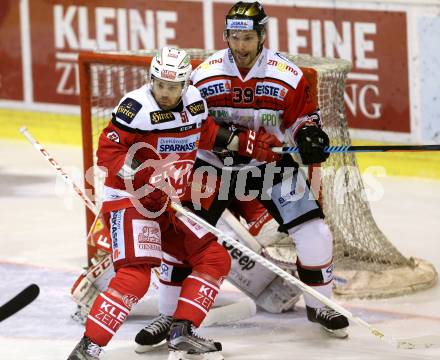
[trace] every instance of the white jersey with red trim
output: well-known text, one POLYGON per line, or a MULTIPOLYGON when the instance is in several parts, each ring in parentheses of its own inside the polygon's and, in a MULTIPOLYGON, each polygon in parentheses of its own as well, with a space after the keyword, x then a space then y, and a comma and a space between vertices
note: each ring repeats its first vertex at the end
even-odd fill
MULTIPOLYGON (((268 132, 275 135, 281 141, 293 141, 296 131, 306 122, 314 121, 320 124, 319 113, 316 100, 312 95, 308 84, 301 69, 279 53, 264 48, 253 66, 247 74, 243 77, 236 65, 230 49, 228 48, 219 51, 207 59, 194 70, 191 76, 191 81, 199 90, 207 102, 210 113, 218 124, 225 125, 231 124, 257 130, 262 127, 268 132)), ((219 167, 223 165, 220 159, 211 152, 199 150, 198 157, 219 167)), ((251 164, 258 164, 254 160, 251 164)))
POLYGON ((200 143, 207 140, 200 140, 201 128, 209 118, 206 104, 199 91, 193 86, 189 86, 180 103, 175 109, 168 111, 162 110, 156 102, 152 94, 150 85, 145 85, 140 88, 130 92, 123 97, 112 113, 112 119, 101 135, 99 141, 98 152, 98 165, 103 166, 107 169, 107 175, 104 187, 104 204, 114 209, 120 207, 126 207, 128 198, 134 196, 127 191, 121 171, 128 173, 134 168, 147 161, 152 161, 152 167, 143 169, 133 174, 132 182, 134 190, 148 183, 153 185, 167 177, 176 191, 177 195, 181 196, 185 190, 192 169, 196 153, 200 143), (170 169, 173 173, 158 172, 154 165, 170 169), (129 150, 134 151, 133 156, 135 160, 131 165, 126 164, 130 154, 129 150), (174 160, 169 164, 164 164, 171 155, 174 160))

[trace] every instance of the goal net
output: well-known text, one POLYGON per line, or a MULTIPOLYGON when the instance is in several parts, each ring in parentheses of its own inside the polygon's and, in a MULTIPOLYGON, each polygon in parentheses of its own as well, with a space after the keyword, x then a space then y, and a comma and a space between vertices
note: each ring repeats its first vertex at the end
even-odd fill
MULTIPOLYGON (((312 184, 317 178, 321 187, 321 200, 326 217, 334 238, 335 282, 334 294, 347 297, 386 297, 409 293, 433 286, 437 279, 437 274, 433 266, 424 260, 403 256, 378 228, 371 213, 361 175, 354 155, 349 153, 331 155, 321 168, 312 169, 312 184)), ((83 142, 83 157, 86 189, 93 197, 98 204, 104 175, 97 169, 95 156, 99 135, 111 118, 112 111, 119 101, 126 93, 143 85, 146 81, 151 58, 157 50, 150 50, 133 53, 108 53, 96 52, 80 53, 79 62, 81 110, 83 142)), ((303 69, 303 70, 316 92, 325 130, 328 134, 332 145, 351 145, 344 107, 344 91, 346 76, 350 69, 350 63, 340 59, 317 58, 308 56, 287 56, 303 69)), ((212 53, 201 49, 187 49, 195 67, 212 53)), ((274 250, 281 256, 294 257, 294 246, 280 246, 274 250)), ((89 230, 95 218, 87 209, 87 227, 89 230)), ((88 243, 88 253, 89 261, 95 252, 93 241, 88 243)))

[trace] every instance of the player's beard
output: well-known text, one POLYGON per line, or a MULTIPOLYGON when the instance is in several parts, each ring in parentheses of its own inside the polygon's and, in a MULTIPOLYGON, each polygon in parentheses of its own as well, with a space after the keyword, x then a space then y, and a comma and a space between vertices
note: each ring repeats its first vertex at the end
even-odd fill
POLYGON ((158 104, 161 109, 167 111, 175 108, 179 103, 180 101, 180 97, 177 101, 173 101, 170 97, 162 97, 157 100, 157 102, 158 104))
POLYGON ((164 110, 168 110, 172 108, 171 98, 160 98, 158 101, 158 105, 164 110))
POLYGON ((233 50, 234 59, 238 68, 251 68, 254 64, 258 56, 258 50, 246 51, 233 50))

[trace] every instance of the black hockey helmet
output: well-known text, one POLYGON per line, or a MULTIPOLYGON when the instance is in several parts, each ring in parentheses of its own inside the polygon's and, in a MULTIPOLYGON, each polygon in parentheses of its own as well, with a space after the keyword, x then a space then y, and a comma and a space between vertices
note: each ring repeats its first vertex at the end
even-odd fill
POLYGON ((224 37, 227 38, 229 30, 255 30, 260 38, 265 33, 266 27, 266 23, 268 22, 268 18, 261 3, 257 2, 247 2, 239 1, 231 8, 226 16, 224 31, 224 37))

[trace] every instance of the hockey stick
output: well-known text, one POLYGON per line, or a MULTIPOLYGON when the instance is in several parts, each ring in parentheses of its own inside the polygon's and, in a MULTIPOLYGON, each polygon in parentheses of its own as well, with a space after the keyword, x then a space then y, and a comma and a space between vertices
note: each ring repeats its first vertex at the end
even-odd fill
MULTIPOLYGON (((394 145, 362 146, 342 145, 340 146, 326 146, 324 149, 325 152, 330 153, 341 153, 378 152, 386 152, 409 151, 440 151, 440 145, 394 145)), ((272 151, 276 153, 299 153, 299 148, 296 146, 284 146, 282 147, 273 147, 272 151)))
POLYGON ((405 339, 397 339, 387 336, 376 328, 339 305, 302 282, 263 257, 257 254, 233 238, 222 233, 221 231, 190 211, 184 208, 180 205, 173 202, 171 206, 176 210, 222 240, 233 246, 253 260, 258 262, 272 271, 283 279, 296 286, 316 299, 345 316, 352 321, 361 326, 369 330, 370 333, 377 337, 398 348, 414 349, 415 348, 427 348, 440 345, 440 336, 436 335, 430 335, 417 338, 405 339))
POLYGON ((39 287, 35 284, 31 284, 24 289, 14 297, 6 303, 0 307, 0 322, 13 315, 35 300, 39 294, 39 287))
POLYGON ((57 162, 41 144, 28 132, 26 127, 19 128, 19 130, 27 139, 42 156, 49 162, 59 175, 61 175, 66 184, 70 186, 83 201, 88 208, 95 216, 94 220, 88 232, 86 239, 88 241, 91 236, 100 215, 100 209, 95 205, 81 188, 77 186, 71 178, 61 167, 57 162))
MULTIPOLYGON (((418 348, 427 348, 440 345, 440 336, 436 335, 432 335, 408 339, 397 339, 387 336, 363 320, 355 316, 347 310, 319 293, 296 278, 283 270, 268 260, 257 254, 231 237, 227 236, 201 218, 176 203, 172 203, 172 207, 198 224, 222 239, 239 250, 252 259, 258 262, 282 278, 306 292, 328 306, 342 314, 359 325, 367 329, 374 335, 399 348, 405 348, 409 349, 418 348)), ((49 161, 56 171, 61 174, 67 183, 71 184, 77 193, 83 200, 87 204, 94 205, 89 210, 97 211, 96 207, 91 201, 73 181, 62 169, 59 165, 50 155, 29 133, 25 127, 19 130, 34 146, 42 155, 45 159, 49 161)))
MULTIPOLYGON (((246 301, 242 300, 235 303, 229 304, 211 309, 203 323, 204 326, 209 326, 213 324, 221 325, 236 321, 243 320, 255 315, 256 311, 255 304, 251 301, 246 301)), ((19 131, 25 136, 38 152, 40 152, 45 159, 51 164, 58 174, 60 174, 67 184, 71 185, 74 190, 80 197, 91 211, 98 217, 99 211, 95 204, 90 199, 75 183, 43 146, 28 132, 26 127, 22 127, 19 131)), ((88 235, 89 236, 93 228, 93 224, 88 235)))
POLYGON ((87 207, 96 215, 98 215, 99 211, 95 204, 91 201, 89 197, 75 184, 68 174, 64 172, 64 171, 61 167, 42 145, 28 132, 26 127, 21 127, 19 130, 27 139, 34 147, 38 151, 39 151, 44 158, 49 162, 59 175, 61 175, 65 182, 72 187, 75 192, 79 195, 84 202, 87 207))

